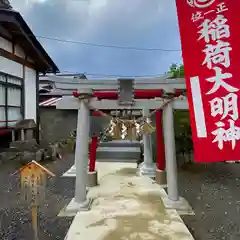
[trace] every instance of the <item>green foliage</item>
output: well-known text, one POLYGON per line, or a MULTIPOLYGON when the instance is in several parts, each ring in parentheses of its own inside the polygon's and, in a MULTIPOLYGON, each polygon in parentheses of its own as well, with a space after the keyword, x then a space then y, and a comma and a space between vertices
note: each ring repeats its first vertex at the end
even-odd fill
POLYGON ((172 78, 180 78, 185 76, 184 70, 184 66, 185 65, 181 64, 179 66, 176 64, 172 64, 170 67, 169 71, 168 73, 174 77, 172 78))
MULTIPOLYGON (((193 147, 191 129, 189 116, 189 112, 187 111, 175 111, 175 130, 176 146, 176 150, 178 154, 188 154, 192 152, 193 151, 193 147)), ((185 76, 184 69, 184 65, 182 64, 178 65, 173 63, 170 67, 170 68, 168 73, 174 78, 182 78, 185 76)))
POLYGON ((175 132, 176 146, 176 150, 178 154, 187 154, 191 153, 193 149, 192 136, 190 122, 189 116, 189 112, 187 111, 181 111, 177 110, 179 111, 175 111, 174 115, 175 127, 175 132))
MULTIPOLYGON (((193 147, 191 129, 189 116, 189 112, 187 111, 175 111, 175 128, 176 146, 176 150, 178 154, 187 154, 193 151, 193 147)), ((174 78, 181 78, 185 76, 183 63, 179 65, 175 64, 171 64, 170 68, 168 73, 174 78)))
MULTIPOLYGON (((189 114, 188 110, 177 110, 175 111, 174 112, 174 128, 176 144, 176 148, 177 158, 178 158, 183 156, 184 158, 189 159, 193 150, 192 135, 191 131, 189 114)), ((153 159, 155 163, 157 159, 157 139, 156 132, 155 132, 153 133, 152 134, 152 139, 153 145, 152 143, 153 159)), ((153 125, 156 126, 155 118, 153 116, 152 121, 153 119, 153 125)))

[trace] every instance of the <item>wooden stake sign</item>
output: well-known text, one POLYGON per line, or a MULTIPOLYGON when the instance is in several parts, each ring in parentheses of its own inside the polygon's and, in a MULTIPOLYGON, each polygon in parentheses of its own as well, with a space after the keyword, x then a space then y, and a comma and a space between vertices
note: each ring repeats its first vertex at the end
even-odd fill
POLYGON ((24 199, 26 201, 31 205, 32 219, 32 225, 34 233, 34 240, 39 240, 38 235, 37 211, 38 209, 39 203, 44 199, 45 193, 46 181, 48 176, 52 176, 51 177, 55 176, 53 173, 35 161, 32 161, 20 169, 20 175, 21 187, 24 199))

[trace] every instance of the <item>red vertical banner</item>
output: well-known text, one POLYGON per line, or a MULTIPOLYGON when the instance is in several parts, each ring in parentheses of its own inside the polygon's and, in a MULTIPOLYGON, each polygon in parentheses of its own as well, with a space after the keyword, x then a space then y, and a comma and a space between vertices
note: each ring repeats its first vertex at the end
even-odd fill
POLYGON ((239 100, 240 86, 240 31, 239 27, 240 17, 240 0, 176 0, 180 31, 184 64, 190 114, 195 161, 200 162, 214 162, 230 160, 240 160, 240 125, 239 114, 240 104, 239 100))

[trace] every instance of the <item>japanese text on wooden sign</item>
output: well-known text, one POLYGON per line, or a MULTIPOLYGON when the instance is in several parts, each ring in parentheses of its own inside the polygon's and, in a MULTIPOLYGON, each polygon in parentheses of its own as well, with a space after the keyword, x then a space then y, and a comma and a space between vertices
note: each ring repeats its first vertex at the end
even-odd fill
POLYGON ((188 97, 194 147, 195 160, 198 162, 213 162, 229 160, 240 160, 240 145, 239 96, 240 82, 239 78, 240 48, 240 33, 239 29, 240 15, 240 1, 230 0, 176 0, 180 30, 186 81, 188 92, 188 97))

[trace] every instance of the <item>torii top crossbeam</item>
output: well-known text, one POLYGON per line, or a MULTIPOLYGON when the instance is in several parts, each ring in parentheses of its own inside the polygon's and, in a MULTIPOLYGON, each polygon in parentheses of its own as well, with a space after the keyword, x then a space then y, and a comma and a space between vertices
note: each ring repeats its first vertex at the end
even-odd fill
MULTIPOLYGON (((132 109, 138 109, 145 108, 154 109, 162 104, 161 93, 174 93, 178 90, 186 90, 186 87, 184 78, 172 78, 167 76, 152 78, 121 79, 119 79, 111 80, 113 79, 99 80, 71 79, 54 76, 48 76, 48 80, 54 82, 56 90, 55 94, 59 93, 64 96, 72 95, 72 92, 77 89, 81 90, 88 89, 92 89, 96 93, 99 98, 101 92, 105 97, 98 99, 103 101, 95 101, 94 105, 98 109, 124 109, 124 106, 120 106, 116 101, 110 101, 112 100, 116 100, 117 91, 119 90, 119 80, 132 80, 134 89, 135 95, 140 96, 136 102, 135 106, 132 106, 132 109), (152 100, 145 101, 142 99, 146 99, 148 94, 153 96, 148 99, 152 100), (142 91, 146 91, 148 92, 147 96, 145 93, 142 91), (154 96, 159 93, 159 96, 154 96)), ((64 97, 65 101, 61 101, 57 104, 57 108, 64 109, 77 109, 78 103, 71 98, 64 97)), ((188 105, 186 99, 180 101, 176 99, 173 103, 173 107, 176 109, 188 109, 188 105)))
MULTIPOLYGON (((104 80, 89 80, 71 79, 61 78, 55 77, 53 80, 55 84, 56 90, 60 92, 64 97, 64 101, 60 101, 57 105, 57 108, 64 109, 78 109, 79 103, 76 99, 66 96, 72 95, 73 91, 77 89, 83 91, 86 89, 92 89, 95 94, 94 95, 97 99, 93 100, 91 105, 98 109, 125 109, 126 107, 127 106, 121 105, 116 101, 112 101, 118 99, 119 84, 122 80, 123 83, 125 80, 129 82, 132 81, 133 94, 135 99, 134 105, 126 108, 131 109, 144 109, 142 108, 154 109, 159 108, 163 103, 162 94, 173 94, 178 91, 182 91, 186 90, 184 79, 174 79, 166 76, 159 78, 152 78, 130 79, 104 80)), ((178 109, 187 109, 188 105, 186 99, 177 99, 173 101, 173 108, 178 109)))
MULTIPOLYGON (((73 90, 78 89, 87 89, 91 88, 94 91, 111 91, 118 90, 118 79, 109 79, 93 80, 65 78, 54 76, 48 76, 46 77, 41 77, 41 80, 46 80, 54 82, 56 89, 56 93, 59 91, 60 94, 67 95, 71 95, 73 90)), ((131 80, 134 80, 134 89, 141 90, 161 89, 167 92, 174 92, 174 89, 186 89, 185 80, 184 78, 172 78, 168 76, 164 76, 162 77, 136 78, 131 80)), ((130 79, 125 79, 128 80, 130 79)))

